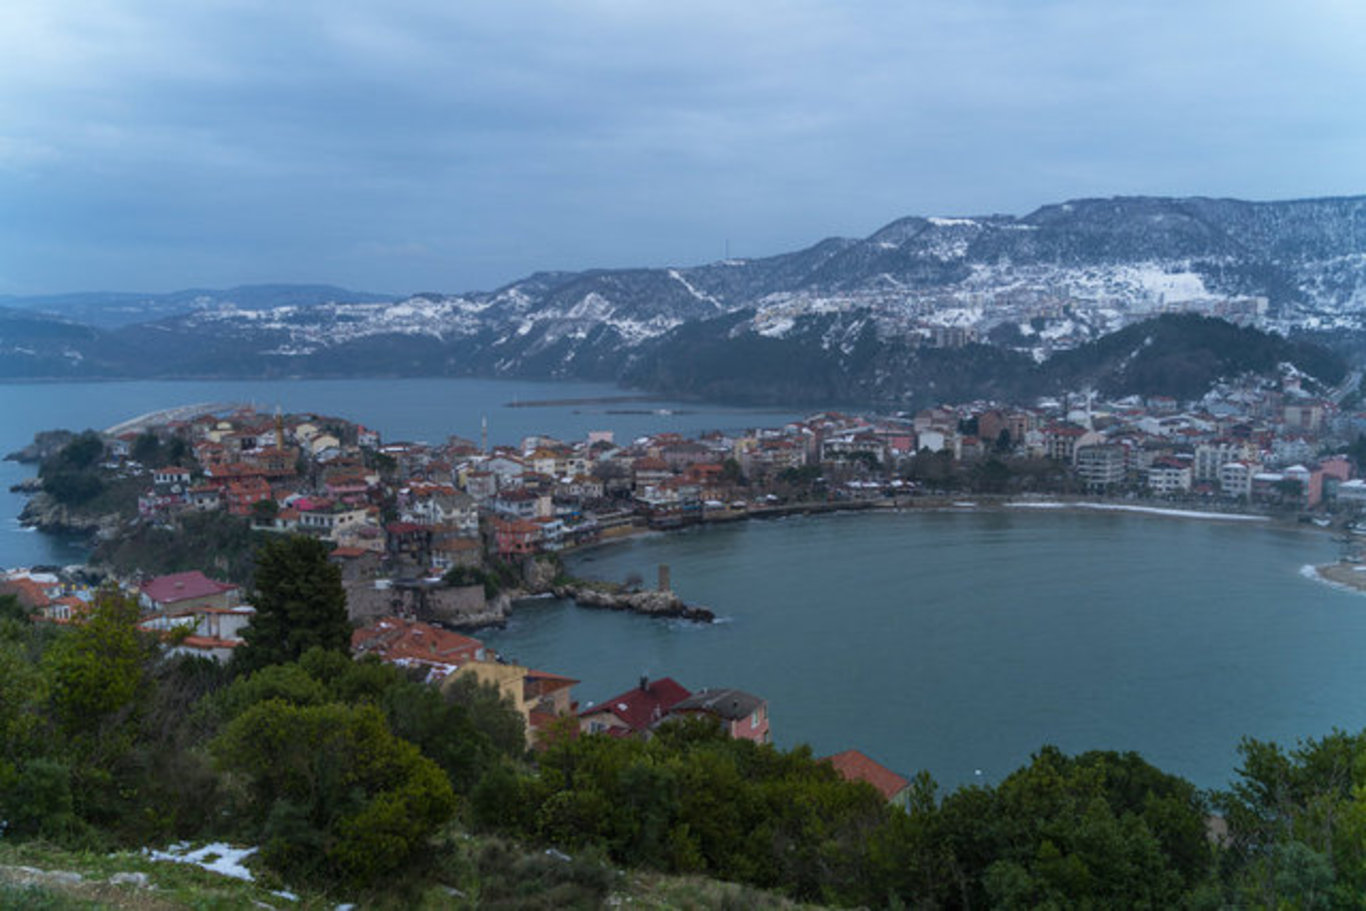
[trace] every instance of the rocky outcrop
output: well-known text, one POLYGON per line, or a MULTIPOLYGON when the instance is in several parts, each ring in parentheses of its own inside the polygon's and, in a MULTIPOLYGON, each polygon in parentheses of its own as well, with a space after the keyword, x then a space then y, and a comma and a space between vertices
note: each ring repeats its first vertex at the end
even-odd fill
POLYGON ((522 572, 526 587, 529 592, 537 593, 551 590, 555 580, 563 569, 557 560, 542 558, 527 559, 522 568, 522 572))
POLYGON ((552 589, 557 597, 574 600, 579 606, 628 611, 648 616, 665 617, 675 617, 702 622, 711 622, 715 619, 714 613, 705 607, 689 605, 672 591, 616 591, 584 586, 564 585, 552 589))
POLYGON ((58 451, 73 439, 76 435, 70 430, 49 430, 37 433, 33 442, 21 449, 3 456, 6 461, 16 461, 22 463, 37 463, 58 451))
POLYGON ((104 514, 93 514, 77 511, 59 502, 48 493, 39 492, 28 501, 19 516, 20 523, 46 533, 93 535, 101 540, 113 537, 123 524, 123 519, 118 513, 104 514))

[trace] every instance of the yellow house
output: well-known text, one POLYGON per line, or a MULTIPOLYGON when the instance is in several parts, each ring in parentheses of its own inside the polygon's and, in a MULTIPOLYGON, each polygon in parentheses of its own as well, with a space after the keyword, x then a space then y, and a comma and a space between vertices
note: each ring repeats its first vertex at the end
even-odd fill
POLYGON ((446 678, 442 689, 461 677, 472 676, 482 684, 493 685, 509 700, 524 720, 528 745, 536 746, 542 729, 556 718, 573 714, 576 707, 572 701, 570 691, 578 680, 555 674, 533 670, 523 666, 493 662, 472 661, 465 664, 446 678))

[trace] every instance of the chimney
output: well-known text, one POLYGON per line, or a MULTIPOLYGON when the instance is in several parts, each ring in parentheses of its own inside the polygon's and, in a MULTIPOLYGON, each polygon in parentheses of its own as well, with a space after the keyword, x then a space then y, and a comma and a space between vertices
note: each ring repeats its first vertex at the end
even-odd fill
POLYGON ((642 674, 639 680, 639 686, 641 691, 648 691, 648 684, 649 680, 648 675, 642 674))

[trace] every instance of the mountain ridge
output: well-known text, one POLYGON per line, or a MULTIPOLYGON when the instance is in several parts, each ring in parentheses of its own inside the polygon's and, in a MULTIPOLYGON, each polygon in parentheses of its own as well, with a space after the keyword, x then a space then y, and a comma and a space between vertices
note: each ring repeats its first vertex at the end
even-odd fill
POLYGON ((884 374, 858 385, 893 399, 932 392, 927 362, 955 375, 954 359, 981 360, 982 354, 929 354, 986 342, 1004 363, 1007 353, 1040 362, 1141 321, 1172 312, 1214 316, 1286 335, 1317 332, 1341 345, 1366 337, 1366 195, 1262 202, 1204 197, 1132 196, 1073 200, 1041 206, 1025 216, 907 216, 890 221, 863 239, 829 237, 799 250, 752 259, 731 259, 693 266, 537 272, 487 292, 417 294, 369 300, 354 292, 326 301, 328 286, 241 286, 263 290, 255 307, 231 299, 232 292, 171 296, 149 321, 95 326, 94 338, 73 337, 24 339, 19 322, 0 320, 0 376, 437 374, 581 378, 647 384, 688 374, 677 363, 692 348, 719 352, 698 388, 738 383, 752 368, 746 357, 774 364, 773 387, 794 395, 801 377, 782 378, 774 351, 801 358, 808 376, 860 373, 860 364, 879 363, 884 374), (188 299, 194 305, 173 313, 166 309, 188 299))

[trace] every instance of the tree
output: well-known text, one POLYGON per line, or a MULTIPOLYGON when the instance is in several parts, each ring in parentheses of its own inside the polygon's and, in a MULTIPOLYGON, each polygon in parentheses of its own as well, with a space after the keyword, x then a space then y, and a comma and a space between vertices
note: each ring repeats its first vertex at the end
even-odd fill
POLYGON ((136 628, 140 610, 136 601, 113 590, 100 591, 87 622, 75 627, 48 650, 43 660, 50 681, 52 705, 56 719, 64 732, 74 739, 99 743, 127 724, 146 695, 147 683, 145 668, 155 654, 155 643, 136 628))
POLYGON ((341 705, 299 706, 272 699, 253 706, 231 722, 210 748, 223 768, 240 776, 247 787, 246 816, 258 826, 263 858, 274 869, 286 875, 363 887, 397 871, 425 846, 427 839, 452 815, 457 801, 445 774, 415 746, 392 734, 379 707, 341 705))
POLYGON ((138 435, 133 444, 130 453, 132 459, 146 466, 157 467, 161 461, 161 443, 156 434, 149 430, 138 435))
POLYGON ((273 664, 293 662, 312 647, 345 652, 349 650, 352 628, 347 616, 345 591, 342 586, 340 570, 327 561, 327 547, 319 540, 303 536, 292 536, 267 543, 256 552, 255 590, 251 600, 257 612, 243 632, 244 643, 234 654, 235 669, 249 671, 273 664))

